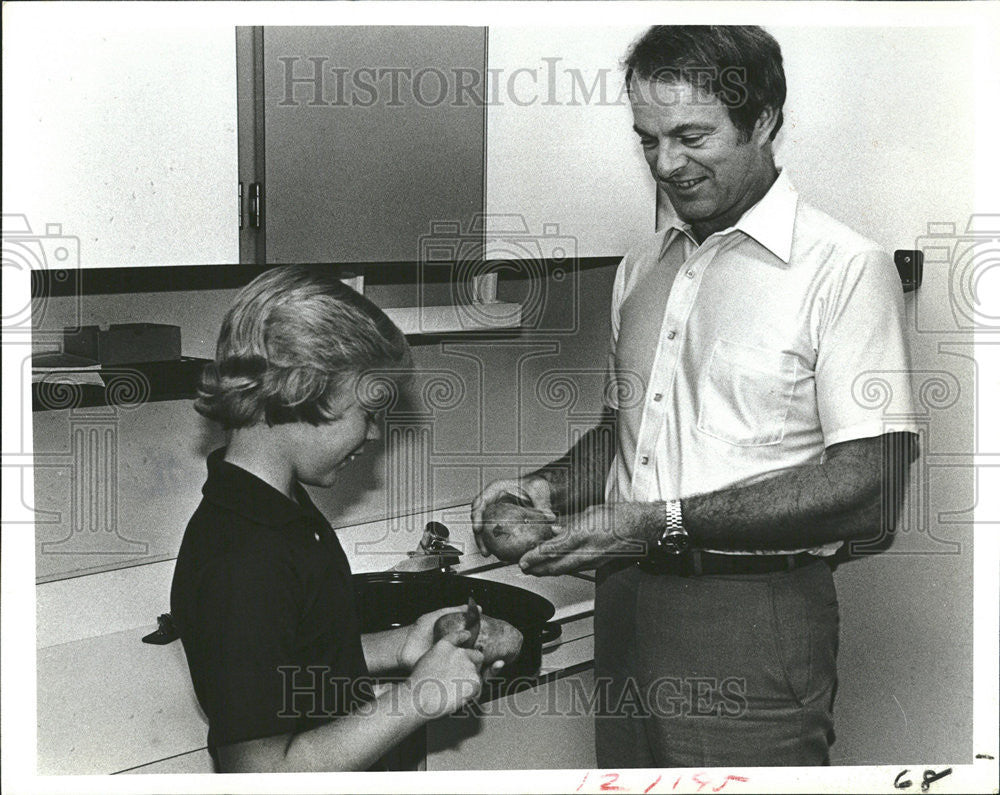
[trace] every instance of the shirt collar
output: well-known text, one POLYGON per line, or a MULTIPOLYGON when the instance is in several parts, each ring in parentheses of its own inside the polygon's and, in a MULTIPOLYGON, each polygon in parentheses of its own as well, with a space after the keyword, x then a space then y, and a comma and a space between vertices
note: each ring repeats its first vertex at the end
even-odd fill
POLYGON ((219 448, 211 453, 207 458, 208 477, 203 487, 203 496, 212 502, 259 525, 278 527, 293 523, 302 524, 306 520, 313 520, 317 510, 300 484, 294 484, 296 501, 289 498, 268 483, 242 468, 224 460, 225 448, 219 448))
MULTIPOLYGON (((795 218, 797 208, 798 196, 785 170, 780 170, 778 177, 764 196, 743 214, 734 226, 716 233, 721 236, 740 231, 752 238, 770 251, 787 265, 790 260, 795 218)), ((690 224, 684 223, 672 211, 665 230, 661 255, 682 234, 694 240, 690 224)))

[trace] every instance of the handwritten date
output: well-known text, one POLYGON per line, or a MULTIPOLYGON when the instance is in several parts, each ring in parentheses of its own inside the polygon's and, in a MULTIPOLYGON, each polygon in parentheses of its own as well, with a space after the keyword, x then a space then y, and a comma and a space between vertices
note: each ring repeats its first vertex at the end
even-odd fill
POLYGON ((634 776, 628 781, 624 780, 621 774, 613 772, 596 773, 592 775, 588 772, 578 786, 575 792, 581 792, 589 779, 590 785, 587 791, 608 792, 637 793, 647 794, 657 792, 669 792, 678 790, 687 791, 692 785, 696 785, 696 792, 702 791, 715 793, 723 791, 730 782, 746 783, 749 777, 739 775, 699 772, 664 778, 661 774, 652 780, 638 781, 634 776))

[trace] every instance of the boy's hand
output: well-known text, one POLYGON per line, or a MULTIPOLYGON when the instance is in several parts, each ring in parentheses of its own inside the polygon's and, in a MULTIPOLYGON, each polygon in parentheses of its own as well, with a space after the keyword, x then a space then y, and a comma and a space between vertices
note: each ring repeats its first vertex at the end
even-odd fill
POLYGON ((435 622, 443 615, 466 610, 466 605, 458 605, 453 607, 446 607, 424 614, 412 624, 400 630, 405 633, 397 653, 397 666, 411 672, 419 661, 433 646, 433 630, 435 622))
POLYGON ((460 644, 466 642, 471 636, 467 630, 460 630, 443 638, 432 646, 416 665, 406 684, 415 707, 421 716, 428 719, 449 715, 474 698, 480 693, 483 681, 480 672, 484 654, 476 650, 461 648, 460 644))

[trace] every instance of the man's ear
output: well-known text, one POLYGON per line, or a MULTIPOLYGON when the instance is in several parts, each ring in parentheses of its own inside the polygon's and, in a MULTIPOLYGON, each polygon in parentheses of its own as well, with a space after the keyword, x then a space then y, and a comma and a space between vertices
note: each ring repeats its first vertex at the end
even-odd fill
POLYGON ((765 107, 760 114, 755 124, 752 137, 754 141, 759 147, 771 142, 770 135, 777 122, 778 112, 775 108, 765 107))

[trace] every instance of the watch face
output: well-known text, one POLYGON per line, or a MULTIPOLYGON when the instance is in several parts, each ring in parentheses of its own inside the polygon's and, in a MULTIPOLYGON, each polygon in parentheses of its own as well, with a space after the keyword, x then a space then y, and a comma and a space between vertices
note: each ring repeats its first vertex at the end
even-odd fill
POLYGON ((689 538, 687 533, 682 530, 672 530, 663 537, 661 543, 661 547, 667 552, 673 554, 679 554, 687 551, 689 544, 689 538))

